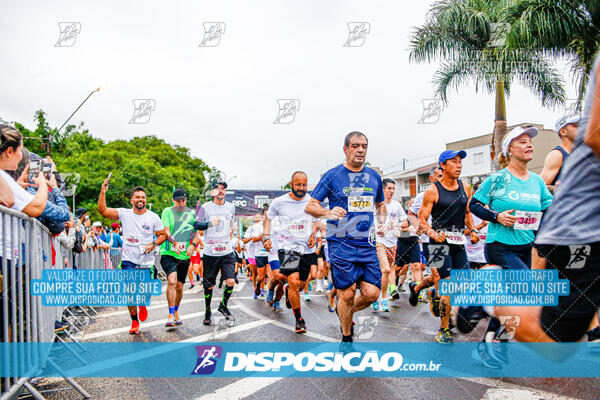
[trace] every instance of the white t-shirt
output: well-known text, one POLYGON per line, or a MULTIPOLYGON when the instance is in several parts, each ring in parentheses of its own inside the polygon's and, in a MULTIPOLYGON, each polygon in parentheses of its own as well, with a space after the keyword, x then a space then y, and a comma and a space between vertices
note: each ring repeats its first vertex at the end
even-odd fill
MULTIPOLYGON (((397 237, 395 233, 396 229, 401 222, 407 219, 406 213, 399 202, 395 200, 391 200, 391 202, 385 204, 386 208, 386 219, 384 225, 385 236, 376 235, 376 242, 381 244, 389 248, 395 247, 397 244, 397 237)), ((375 213, 375 221, 377 221, 376 212, 375 213)))
MULTIPOLYGON (((250 241, 253 245, 254 249, 254 258, 259 257, 268 257, 268 252, 264 248, 263 241, 250 241)), ((252 228, 251 237, 258 237, 263 234, 263 222, 259 222, 249 227, 252 228)))
MULTIPOLYGON (((0 176, 9 186, 13 194, 14 199, 14 203, 11 209, 21 212, 34 198, 34 196, 21 187, 13 178, 4 171, 0 169, 0 176)), ((17 257, 20 246, 16 246, 13 250, 11 241, 12 239, 10 219, 8 215, 3 214, 5 219, 7 241, 5 246, 6 250, 6 259, 11 260, 13 256, 17 257)), ((0 246, 3 240, 2 221, 0 221, 0 246)), ((3 257, 3 253, 1 247, 0 248, 0 257, 3 257)))
MULTIPOLYGON (((245 245, 246 247, 246 253, 247 257, 252 259, 255 258, 255 244, 256 243, 251 240, 245 245)), ((245 239, 252 238, 253 236, 254 225, 250 225, 246 231, 245 230, 244 237, 245 239)))
POLYGON ((142 214, 138 214, 134 213, 133 209, 116 208, 123 228, 123 237, 122 260, 131 262, 137 265, 147 266, 154 265, 155 260, 155 256, 154 252, 143 254, 143 249, 145 245, 153 242, 154 238, 154 232, 164 230, 164 227, 159 216, 154 212, 147 210, 142 214))
POLYGON ((209 222, 209 227, 204 234, 204 255, 213 256, 224 256, 232 253, 233 249, 231 243, 231 229, 234 223, 235 213, 235 207, 232 203, 226 202, 222 205, 217 205, 213 201, 202 204, 196 220, 209 222), (220 218, 220 223, 213 227, 211 223, 216 218, 220 218))
MULTIPOLYGON (((422 205, 424 197, 425 192, 421 192, 416 196, 413 203, 409 209, 410 211, 418 217, 418 214, 422 205)), ((422 243, 429 243, 430 239, 428 235, 422 233, 421 238, 422 243)), ((431 215, 430 215, 427 221, 430 227, 432 223, 432 219, 431 215)))
MULTIPOLYGON (((472 244, 469 239, 465 247, 469 261, 474 262, 483 263, 487 263, 484 250, 487 234, 488 224, 484 228, 479 231, 479 242, 476 244, 472 244)), ((478 225, 483 221, 475 215, 471 213, 473 220, 474 226, 478 225)))
POLYGON ((279 239, 279 248, 287 250, 293 250, 298 251, 304 254, 313 254, 316 250, 316 245, 309 249, 308 241, 312 233, 312 225, 313 221, 318 221, 318 219, 311 216, 304 211, 311 197, 308 194, 299 201, 292 199, 288 193, 273 200, 267 212, 267 217, 271 220, 279 216, 279 222, 281 227, 279 239))
POLYGON ((281 226, 279 222, 279 218, 277 217, 273 220, 271 220, 271 233, 270 231, 271 241, 272 245, 271 250, 268 254, 269 263, 274 260, 279 260, 278 256, 279 244, 281 237, 281 226))

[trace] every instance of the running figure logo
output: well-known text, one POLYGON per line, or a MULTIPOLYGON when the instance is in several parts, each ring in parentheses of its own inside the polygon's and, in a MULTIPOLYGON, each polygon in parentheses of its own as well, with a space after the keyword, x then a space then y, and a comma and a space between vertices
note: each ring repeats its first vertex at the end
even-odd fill
POLYGON ((498 318, 502 326, 501 327, 497 335, 497 339, 502 340, 511 340, 514 338, 516 329, 520 324, 520 316, 499 316, 498 318))
POLYGON ((81 24, 78 22, 58 22, 60 33, 58 40, 54 46, 55 47, 70 47, 74 46, 77 36, 81 31, 81 24))
POLYGON ((429 245, 430 255, 427 264, 430 268, 439 268, 443 267, 445 259, 449 253, 449 249, 448 245, 434 244, 433 243, 429 245))
POLYGON ((199 47, 214 47, 219 46, 222 35, 225 33, 226 25, 224 22, 204 22, 203 25, 205 31, 203 40, 199 45, 199 47))
POLYGON ((296 114, 299 110, 300 103, 298 99, 277 99, 279 109, 278 114, 276 120, 272 123, 277 124, 289 124, 294 122, 296 114))
POLYGON ((568 269, 580 269, 584 267, 588 257, 590 256, 591 250, 591 245, 569 245, 571 256, 569 262, 565 268, 568 269))
POLYGON ((440 118, 441 113, 443 109, 443 105, 439 99, 423 99, 422 102, 423 108, 423 112, 421 117, 417 123, 420 124, 434 124, 438 122, 440 118))
POLYGON ((222 350, 221 346, 195 346, 198 356, 197 364, 191 375, 208 375, 214 373, 216 367, 217 359, 220 359, 222 355, 222 350))
POLYGON ((372 338, 374 334, 377 324, 378 326, 379 318, 376 316, 357 316, 357 323, 356 327, 357 329, 356 338, 360 340, 367 340, 372 338))
POLYGON ((361 188, 365 186, 369 183, 369 179, 370 179, 369 173, 348 173, 349 181, 352 187, 357 188, 361 188))
POLYGON ((156 101, 153 99, 133 99, 134 108, 134 112, 129 124, 146 124, 150 120, 152 112, 156 109, 156 101))
POLYGON ((364 45, 367 36, 370 32, 370 23, 366 22, 349 22, 347 24, 349 32, 348 38, 343 47, 360 47, 364 45))
MULTIPOLYGON (((493 197, 504 196, 506 192, 508 185, 510 184, 512 175, 510 173, 502 172, 494 172, 490 177, 490 182, 491 182, 488 193, 488 197, 493 197)), ((510 198, 513 199, 514 195, 510 198)))

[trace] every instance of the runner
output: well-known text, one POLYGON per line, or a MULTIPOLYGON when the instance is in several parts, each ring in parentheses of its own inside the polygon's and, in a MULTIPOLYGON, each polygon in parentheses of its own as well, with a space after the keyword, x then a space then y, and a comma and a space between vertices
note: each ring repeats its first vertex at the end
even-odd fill
POLYGON ((173 207, 164 208, 161 219, 169 239, 163 243, 160 250, 161 259, 160 263, 167 277, 167 285, 166 294, 169 312, 165 327, 172 327, 182 324, 178 311, 183 294, 183 287, 188 272, 190 255, 196 250, 194 245, 189 243, 195 235, 194 226, 195 212, 187 206, 187 195, 183 189, 176 189, 173 193, 173 207))
POLYGON ((384 224, 386 213, 381 177, 376 171, 364 165, 367 153, 368 139, 362 132, 352 132, 345 136, 343 150, 346 156, 345 162, 326 172, 318 183, 306 208, 306 212, 317 218, 325 217, 329 220, 327 229, 330 261, 333 283, 338 293, 338 303, 336 309, 340 320, 342 335, 342 342, 353 342, 352 318, 355 313, 367 307, 379 297, 382 276, 375 246, 375 229, 374 222, 375 216, 380 224, 384 224), (329 198, 329 209, 323 208, 320 203, 329 198), (357 284, 360 288, 360 294, 355 296, 357 284), (376 216, 372 213, 376 210, 376 216))
POLYGON ((561 173, 561 182, 557 189, 553 203, 545 213, 534 243, 534 256, 533 267, 537 268, 536 255, 547 260, 546 268, 558 270, 560 279, 568 279, 570 283, 570 293, 566 296, 560 296, 556 306, 532 307, 495 307, 495 313, 499 316, 519 316, 520 324, 515 330, 515 339, 524 342, 574 342, 580 340, 589 328, 600 306, 600 282, 598 278, 600 270, 600 214, 598 210, 598 193, 600 193, 600 133, 598 129, 600 125, 600 57, 596 57, 595 65, 588 88, 585 110, 573 149, 567 160, 561 173))
MULTIPOLYGON (((233 204, 225 201, 227 182, 214 182, 211 193, 213 200, 202 205, 197 213, 196 221, 211 226, 205 231, 204 238, 205 249, 203 258, 204 268, 203 284, 205 300, 205 312, 204 325, 210 325, 212 316, 211 305, 212 293, 219 271, 225 279, 226 286, 223 292, 223 296, 218 308, 219 312, 229 321, 234 321, 234 317, 226 306, 233 291, 235 283, 235 255, 231 245, 231 229, 234 223, 235 213, 235 208, 233 204)), ((200 224, 195 224, 195 229, 201 229, 200 224)))
POLYGON ((249 273, 254 285, 255 294, 254 299, 259 298, 256 294, 257 282, 257 272, 255 255, 256 253, 256 242, 253 237, 256 226, 260 224, 262 220, 262 215, 257 213, 253 218, 253 224, 247 228, 245 232, 243 241, 246 247, 248 261, 249 273))
POLYGON ((377 300, 371 304, 374 311, 390 312, 387 298, 388 284, 395 282, 395 262, 397 245, 397 233, 400 228, 407 229, 409 225, 407 220, 407 216, 401 205, 397 200, 393 200, 395 189, 395 182, 391 179, 383 179, 383 189, 385 200, 386 214, 387 212, 385 223, 377 227, 376 236, 376 248, 382 275, 380 300, 382 304, 377 300))
MULTIPOLYGON (((279 247, 279 243, 285 239, 285 232, 281 232, 281 227, 278 216, 271 221, 271 226, 270 233, 272 246, 268 252, 268 262, 272 272, 272 277, 268 283, 268 292, 266 301, 269 306, 272 306, 274 311, 281 311, 280 301, 284 292, 284 285, 287 281, 287 277, 279 272, 280 264, 278 253, 279 247)), ((267 219, 265 216, 265 222, 267 219)))
MULTIPOLYGON (((424 194, 423 203, 418 215, 421 230, 437 243, 430 246, 430 255, 428 263, 431 268, 437 270, 437 274, 434 278, 436 289, 439 290, 439 279, 449 279, 451 269, 468 269, 469 265, 464 245, 468 242, 465 235, 469 235, 472 243, 479 241, 478 231, 474 229, 473 222, 468 207, 468 203, 470 196, 470 187, 462 182, 459 178, 462 170, 462 159, 466 157, 466 151, 443 151, 439 158, 439 165, 443 172, 442 178, 427 189, 424 194), (431 225, 427 222, 430 216, 432 217, 431 225)), ((439 343, 454 343, 449 326, 451 309, 450 296, 442 296, 439 300, 439 313, 442 326, 434 339, 439 343)), ((411 288, 411 294, 415 291, 411 288)), ((440 296, 436 292, 436 298, 440 296)))
MULTIPOLYGON (((479 269, 486 265, 487 261, 484 249, 486 241, 489 222, 478 217, 475 212, 471 209, 472 216, 475 229, 479 231, 479 242, 475 243, 467 243, 466 248, 469 264, 471 269, 479 269)), ((480 186, 481 182, 478 182, 472 186, 472 196, 474 196, 477 192, 480 186)))
MULTIPOLYGON (((144 189, 138 185, 132 190, 130 200, 132 209, 118 208, 107 208, 105 195, 108 190, 109 178, 102 183, 98 204, 98 212, 106 218, 120 221, 123 229, 123 240, 121 269, 149 269, 153 277, 155 259, 153 251, 167 239, 165 229, 158 215, 146 208, 146 194, 144 189)), ((139 306, 139 314, 137 305, 128 306, 132 322, 129 334, 139 334, 139 322, 147 319, 148 314, 146 306, 139 306)))
POLYGON ((306 333, 306 324, 301 314, 300 295, 300 289, 305 285, 310 273, 311 266, 316 264, 315 246, 316 242, 316 234, 319 227, 318 219, 310 217, 304 210, 311 198, 307 194, 307 175, 301 171, 295 171, 290 182, 291 192, 273 200, 265 218, 264 227, 264 245, 267 250, 272 250, 273 242, 271 238, 271 222, 275 217, 279 217, 280 231, 280 240, 278 254, 280 267, 279 273, 286 276, 289 284, 285 287, 287 308, 292 308, 296 321, 296 333, 306 333))
MULTIPOLYGON (((399 292, 403 291, 402 286, 410 269, 412 279, 409 283, 410 294, 409 299, 409 303, 413 306, 417 305, 419 297, 419 292, 414 293, 412 290, 416 284, 420 284, 423 280, 423 276, 421 264, 421 259, 418 230, 413 224, 404 227, 399 233, 397 240, 397 247, 395 259, 395 270, 397 278, 396 286, 392 292, 394 301, 399 299, 399 292)), ((408 209, 414 202, 414 197, 408 201, 408 209)))
POLYGON ((580 116, 565 116, 557 121, 555 126, 556 132, 561 140, 561 145, 557 146, 550 151, 546 157, 542 171, 540 175, 547 185, 549 190, 553 193, 560 180, 559 178, 563 166, 573 147, 574 142, 576 138, 578 125, 580 121, 580 116))

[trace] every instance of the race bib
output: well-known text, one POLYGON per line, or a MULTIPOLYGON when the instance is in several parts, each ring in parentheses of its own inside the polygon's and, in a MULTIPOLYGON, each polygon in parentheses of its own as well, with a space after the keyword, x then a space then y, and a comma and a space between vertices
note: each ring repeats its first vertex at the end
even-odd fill
POLYGON ((348 196, 348 212, 374 212, 374 205, 373 196, 348 196))
POLYGON ((467 240, 465 236, 462 232, 451 232, 447 231, 445 232, 446 236, 446 241, 448 244, 463 245, 467 243, 467 240))
POLYGON ((539 227, 542 215, 542 212, 535 212, 521 211, 517 210, 515 213, 517 220, 513 226, 515 230, 537 230, 539 227))
POLYGON ((138 236, 130 234, 124 236, 124 244, 128 246, 140 246, 141 244, 141 240, 138 236))
POLYGON ((181 252, 185 250, 186 248, 186 243, 184 242, 177 242, 176 246, 175 246, 177 250, 181 252))
POLYGON ((212 245, 211 243, 211 248, 213 255, 223 255, 228 253, 228 246, 224 243, 213 243, 212 245))

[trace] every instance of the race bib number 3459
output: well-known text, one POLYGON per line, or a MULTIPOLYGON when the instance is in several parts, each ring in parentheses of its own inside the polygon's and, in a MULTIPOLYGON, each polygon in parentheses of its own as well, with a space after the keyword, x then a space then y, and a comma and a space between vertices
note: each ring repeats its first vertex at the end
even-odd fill
POLYGON ((348 212, 374 212, 374 205, 373 196, 348 196, 348 212))

